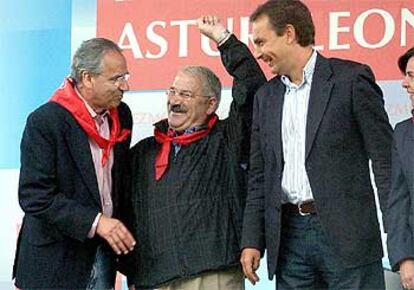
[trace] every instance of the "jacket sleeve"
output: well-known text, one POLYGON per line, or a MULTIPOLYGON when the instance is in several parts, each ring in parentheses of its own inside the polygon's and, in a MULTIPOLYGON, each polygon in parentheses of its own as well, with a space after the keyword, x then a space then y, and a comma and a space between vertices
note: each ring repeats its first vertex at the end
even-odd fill
POLYGON ((228 141, 236 151, 240 152, 238 160, 242 163, 248 163, 250 134, 251 129, 253 102, 254 96, 256 92, 266 81, 264 74, 247 46, 232 35, 224 44, 219 47, 221 55, 222 62, 228 72, 233 78, 232 94, 233 100, 230 107, 229 116, 226 120, 226 128, 228 141))
POLYGON ((243 225, 243 231, 241 244, 241 248, 255 248, 261 251, 262 255, 264 253, 265 245, 264 214, 264 164, 261 141, 260 134, 260 124, 259 124, 261 108, 260 107, 259 96, 256 96, 254 104, 251 140, 250 167, 249 173, 248 192, 244 214, 243 225))
POLYGON ((385 222, 387 198, 390 186, 391 166, 392 126, 390 126, 387 114, 384 108, 384 104, 382 91, 376 83, 374 76, 370 68, 366 65, 362 65, 357 68, 353 82, 352 92, 353 98, 353 108, 362 136, 366 150, 371 161, 381 209, 383 216, 385 222))
POLYGON ((392 166, 391 189, 388 199, 387 210, 387 215, 386 219, 388 232, 387 241, 389 259, 393 271, 399 271, 399 264, 403 259, 410 258, 414 258, 414 249, 413 230, 410 226, 411 203, 410 193, 402 165, 402 159, 400 159, 405 157, 400 155, 396 143, 397 135, 404 133, 401 131, 397 132, 398 126, 394 135, 394 139, 392 151, 392 166))
POLYGON ((46 225, 52 226, 51 229, 59 229, 54 233, 62 238, 62 234, 66 235, 78 240, 83 241, 87 239, 87 235, 99 211, 86 205, 83 205, 59 191, 56 164, 59 162, 57 154, 57 149, 58 143, 55 137, 59 127, 53 123, 57 121, 46 111, 36 111, 29 116, 23 135, 21 145, 21 167, 19 181, 19 203, 25 214, 46 225))

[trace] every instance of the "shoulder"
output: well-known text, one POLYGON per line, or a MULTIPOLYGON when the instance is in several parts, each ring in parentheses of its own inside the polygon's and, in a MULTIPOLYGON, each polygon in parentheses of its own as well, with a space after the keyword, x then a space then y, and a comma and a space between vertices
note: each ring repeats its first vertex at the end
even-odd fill
POLYGON ((412 118, 408 118, 396 124, 395 129, 395 133, 393 134, 403 134, 404 131, 411 126, 413 126, 412 118))
POLYGON ((117 106, 119 118, 121 122, 123 128, 126 128, 131 129, 133 124, 133 120, 131 111, 129 107, 126 103, 123 102, 122 101, 118 107, 117 106))
POLYGON ((141 154, 142 154, 146 153, 154 148, 156 148, 155 147, 157 143, 154 137, 153 136, 142 139, 138 142, 133 146, 132 145, 131 151, 132 155, 141 154))
POLYGON ((30 123, 41 126, 42 125, 59 126, 62 121, 69 119, 73 119, 70 113, 64 108, 60 105, 54 102, 47 102, 36 109, 32 112, 30 114, 27 119, 27 123, 30 123))
POLYGON ((122 101, 118 107, 118 111, 120 116, 122 115, 123 116, 131 116, 131 111, 129 107, 126 103, 123 102, 122 101))
POLYGON ((276 91, 279 92, 282 90, 284 91, 285 87, 280 78, 280 76, 275 76, 260 87, 256 93, 256 97, 259 101, 269 95, 273 95, 276 91))
POLYGON ((352 77, 356 77, 359 75, 364 75, 374 79, 373 73, 371 69, 368 65, 364 64, 354 61, 345 59, 335 58, 326 58, 319 55, 320 61, 326 61, 329 65, 331 67, 332 71, 336 76, 341 75, 347 76, 347 78, 352 77))

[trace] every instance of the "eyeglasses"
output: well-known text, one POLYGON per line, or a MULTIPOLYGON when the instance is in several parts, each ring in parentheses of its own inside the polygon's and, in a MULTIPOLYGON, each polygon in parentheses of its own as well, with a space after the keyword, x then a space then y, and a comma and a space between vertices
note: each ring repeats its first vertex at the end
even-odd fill
POLYGON ((117 84, 124 83, 128 81, 130 77, 130 74, 126 73, 128 74, 118 75, 114 76, 109 79, 109 80, 115 84, 117 84))
POLYGON ((166 95, 170 97, 175 96, 179 96, 181 98, 186 99, 190 99, 194 97, 195 96, 191 91, 179 90, 178 90, 174 88, 170 88, 166 90, 166 95))
POLYGON ((179 90, 175 88, 172 87, 166 90, 166 95, 170 97, 175 96, 179 96, 180 98, 187 99, 191 99, 197 97, 195 96, 199 96, 209 98, 210 98, 214 96, 204 95, 198 95, 193 93, 193 92, 186 90, 179 90))

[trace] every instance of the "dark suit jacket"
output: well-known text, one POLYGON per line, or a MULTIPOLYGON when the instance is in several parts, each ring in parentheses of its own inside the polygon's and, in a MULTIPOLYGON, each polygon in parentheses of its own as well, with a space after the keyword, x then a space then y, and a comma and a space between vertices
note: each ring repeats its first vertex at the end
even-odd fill
MULTIPOLYGON (((19 202, 25 214, 18 240, 13 274, 16 278, 16 285, 20 288, 38 288, 75 289, 86 288, 94 260, 97 245, 104 241, 97 237, 89 239, 87 235, 97 214, 101 211, 101 205, 96 176, 87 136, 69 112, 55 102, 49 102, 33 112, 28 118, 21 145, 21 165, 19 187, 19 202)), ((114 205, 114 216, 118 214, 119 204, 123 189, 121 177, 126 163, 130 139, 116 145, 114 149, 113 182, 112 194, 114 205)), ((132 120, 129 108, 123 102, 119 107, 119 114, 122 128, 132 129, 132 120)))
POLYGON ((414 259, 414 161, 414 125, 411 118, 396 125, 392 153, 392 168, 391 189, 388 199, 387 222, 388 236, 387 240, 389 258, 393 271, 399 270, 399 264, 403 259, 410 258, 414 259))
MULTIPOLYGON (((392 133, 384 107, 382 93, 379 87, 375 84, 374 77, 368 66, 337 59, 326 59, 318 54, 311 88, 307 118, 305 159, 305 166, 309 179, 321 224, 344 266, 352 267, 378 260, 382 255, 382 250, 379 226, 377 219, 375 200, 370 179, 369 162, 371 158, 382 211, 384 212, 389 185, 392 133)), ((242 248, 251 247, 261 250, 267 249, 269 278, 273 277, 277 264, 281 225, 281 181, 284 165, 281 132, 282 116, 285 87, 279 77, 275 77, 257 92, 254 105, 250 165, 249 188, 243 226, 242 248)))

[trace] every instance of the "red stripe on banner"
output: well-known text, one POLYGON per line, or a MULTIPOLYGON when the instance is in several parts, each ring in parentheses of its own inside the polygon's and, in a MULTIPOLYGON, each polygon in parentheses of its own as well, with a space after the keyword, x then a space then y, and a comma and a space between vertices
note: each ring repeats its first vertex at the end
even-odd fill
MULTIPOLYGON (((201 64, 209 67, 217 73, 225 86, 231 86, 231 81, 221 64, 215 45, 202 38, 196 27, 194 20, 202 14, 218 15, 238 37, 252 48, 252 44, 249 40, 250 27, 248 19, 251 12, 263 1, 253 0, 211 0, 207 2, 199 0, 177 0, 173 1, 161 0, 98 0, 97 36, 113 39, 124 49, 131 75, 130 84, 131 89, 163 89, 168 87, 180 66, 190 64, 201 64)), ((321 0, 313 1, 304 1, 312 12, 316 28, 316 46, 326 56, 345 58, 369 64, 379 80, 393 80, 401 77, 396 64, 397 57, 414 45, 414 0, 390 0, 386 1, 368 0, 343 0, 335 1, 321 0)))

